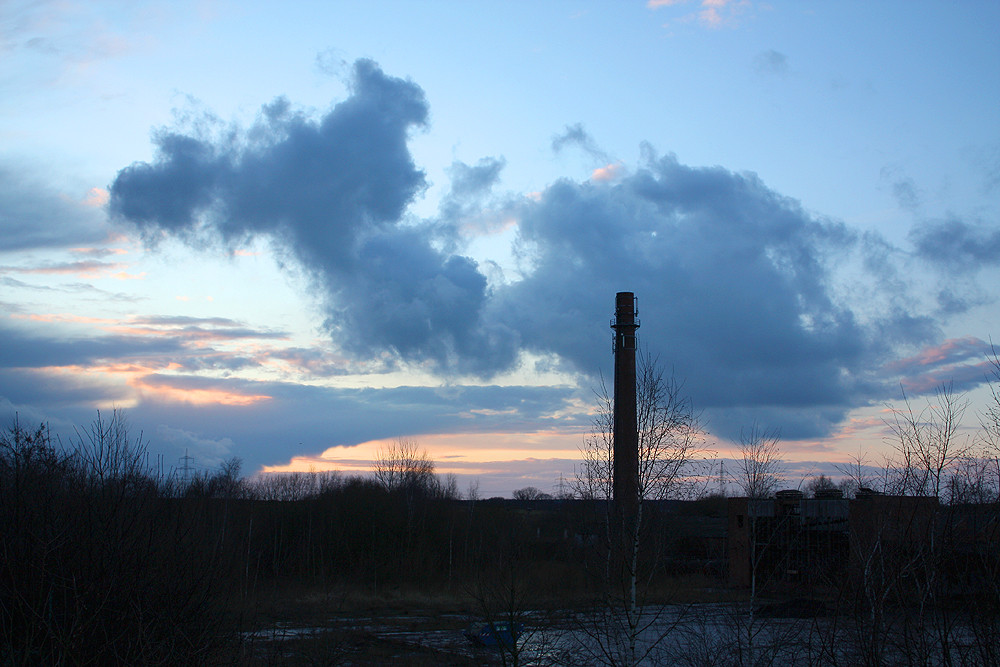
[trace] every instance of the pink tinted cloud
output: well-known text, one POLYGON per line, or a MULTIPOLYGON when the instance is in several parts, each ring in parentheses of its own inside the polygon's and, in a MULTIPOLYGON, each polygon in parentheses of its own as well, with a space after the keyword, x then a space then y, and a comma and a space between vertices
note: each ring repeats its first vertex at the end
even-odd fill
POLYGON ((12 314, 11 317, 15 319, 21 319, 38 322, 51 323, 94 324, 103 325, 110 324, 114 324, 116 320, 105 318, 90 317, 70 314, 52 313, 36 313, 34 314, 12 314))
POLYGON ((130 274, 124 271, 120 271, 111 275, 110 277, 117 280, 144 280, 147 272, 143 272, 136 274, 130 274))
POLYGON ((591 175, 591 180, 598 182, 607 182, 612 181, 619 177, 623 169, 623 165, 619 162, 615 162, 604 166, 594 170, 591 175))
MULTIPOLYGON (((701 9, 687 14, 677 20, 681 22, 696 21, 707 28, 717 28, 727 25, 735 25, 738 17, 752 6, 750 0, 699 0, 698 5, 701 9)), ((664 7, 687 4, 687 0, 648 0, 646 8, 654 10, 664 7)))
POLYGON ((985 357, 989 349, 989 345, 981 339, 971 336, 947 340, 939 345, 926 348, 922 350, 916 355, 895 361, 886 365, 885 370, 892 372, 905 372, 922 368, 954 363, 972 357, 985 357))
POLYGON ((19 268, 7 267, 6 270, 19 273, 49 275, 75 275, 80 278, 89 279, 96 279, 104 277, 111 277, 122 274, 129 265, 124 263, 110 263, 95 261, 79 261, 59 264, 46 265, 28 268, 19 268))
POLYGON ((102 188, 92 187, 82 201, 84 206, 92 208, 100 208, 108 204, 109 198, 109 192, 102 188))
POLYGON ((146 381, 149 376, 142 376, 129 383, 142 393, 144 397, 167 402, 178 402, 198 406, 215 405, 238 406, 247 406, 271 399, 271 395, 261 394, 250 394, 217 388, 198 388, 176 387, 165 384, 151 384, 146 381))
POLYGON ((70 251, 77 254, 87 255, 95 257, 113 255, 121 255, 128 254, 128 250, 121 248, 106 248, 84 247, 79 247, 77 248, 71 248, 70 251))
POLYGON ((889 363, 883 368, 887 373, 900 376, 899 383, 903 390, 912 394, 929 393, 944 385, 952 384, 961 390, 973 387, 985 381, 991 370, 990 364, 987 358, 990 350, 990 345, 981 339, 971 336, 947 340, 940 344, 923 349, 918 354, 889 363))
POLYGON ((973 387, 986 381, 994 369, 989 361, 984 360, 976 364, 957 364, 944 366, 929 372, 901 379, 900 384, 906 393, 919 394, 930 393, 945 385, 954 385, 960 389, 973 387))

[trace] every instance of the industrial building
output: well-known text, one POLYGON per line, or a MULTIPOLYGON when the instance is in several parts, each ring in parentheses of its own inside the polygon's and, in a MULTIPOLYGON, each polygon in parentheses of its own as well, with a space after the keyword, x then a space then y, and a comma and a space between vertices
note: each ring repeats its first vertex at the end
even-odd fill
POLYGON ((837 490, 810 499, 798 490, 785 490, 765 499, 730 498, 728 503, 727 542, 729 580, 732 585, 760 587, 779 582, 794 583, 833 584, 843 577, 857 572, 868 555, 873 553, 906 555, 925 547, 942 528, 937 497, 883 495, 864 490, 853 499, 844 499, 837 490))

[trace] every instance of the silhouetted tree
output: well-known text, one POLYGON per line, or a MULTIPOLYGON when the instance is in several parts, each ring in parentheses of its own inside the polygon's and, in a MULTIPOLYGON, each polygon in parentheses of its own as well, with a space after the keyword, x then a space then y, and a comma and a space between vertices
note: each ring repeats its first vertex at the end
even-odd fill
POLYGON ((749 429, 741 429, 738 447, 741 457, 736 463, 735 482, 744 496, 753 499, 767 498, 774 492, 782 477, 782 463, 780 458, 779 431, 766 429, 755 422, 749 429))
POLYGON ((374 464, 374 478, 385 490, 391 493, 400 490, 429 494, 434 489, 434 464, 425 450, 421 450, 415 441, 399 437, 387 446, 379 449, 374 464))
POLYGON ((516 500, 535 500, 552 499, 551 495, 543 492, 538 488, 531 486, 520 489, 517 489, 512 492, 512 497, 516 500))
POLYGON ((206 512, 188 513, 179 510, 177 499, 163 494, 158 477, 148 468, 145 442, 131 433, 123 412, 116 410, 109 415, 102 413, 65 448, 53 444, 45 428, 26 433, 17 422, 0 436, 0 603, 0 661, 12 664, 205 664, 233 657, 226 645, 236 630, 222 610, 227 599, 225 577, 227 570, 217 535, 211 533, 206 512))
POLYGON ((582 619, 581 627, 588 639, 581 648, 595 664, 618 665, 636 665, 649 656, 666 636, 639 638, 657 624, 663 607, 648 608, 645 599, 658 565, 657 552, 647 540, 648 529, 644 506, 646 501, 677 497, 694 497, 704 490, 706 477, 692 474, 699 471, 696 466, 708 457, 703 428, 689 398, 682 391, 682 384, 674 376, 666 376, 659 360, 645 352, 638 356, 636 386, 639 472, 638 479, 638 511, 634 519, 617 527, 612 505, 614 459, 614 400, 603 383, 598 394, 598 408, 591 432, 582 449, 582 461, 572 484, 578 497, 604 501, 606 506, 603 564, 592 572, 599 577, 597 592, 602 596, 601 603, 588 618, 582 619))
POLYGON ((815 498, 821 493, 837 490, 838 486, 827 476, 822 474, 817 477, 810 479, 804 486, 804 492, 807 496, 815 498))

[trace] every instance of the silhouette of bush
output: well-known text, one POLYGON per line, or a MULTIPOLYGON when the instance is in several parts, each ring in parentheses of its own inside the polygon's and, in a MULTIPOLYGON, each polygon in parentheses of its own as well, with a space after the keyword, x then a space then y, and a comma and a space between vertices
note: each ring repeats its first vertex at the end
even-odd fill
POLYGON ((55 445, 44 428, 28 432, 16 422, 0 435, 0 534, 4 535, 0 568, 0 664, 209 664, 220 659, 229 646, 221 595, 220 556, 204 532, 201 517, 179 512, 175 500, 161 496, 156 480, 145 468, 145 447, 140 439, 130 439, 123 414, 116 412, 107 421, 99 415, 92 428, 67 450, 55 445))

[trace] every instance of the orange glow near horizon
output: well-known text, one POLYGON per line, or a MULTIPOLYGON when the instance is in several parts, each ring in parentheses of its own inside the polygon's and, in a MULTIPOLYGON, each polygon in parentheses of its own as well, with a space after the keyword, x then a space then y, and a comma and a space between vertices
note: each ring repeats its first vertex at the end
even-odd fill
MULTIPOLYGON (((422 435, 411 438, 435 463, 437 473, 455 472, 465 475, 490 474, 512 463, 558 459, 565 460, 580 460, 586 432, 541 431, 522 433, 461 433, 422 435)), ((858 411, 842 423, 838 430, 827 437, 813 440, 779 440, 780 457, 784 462, 793 463, 823 460, 836 463, 847 463, 857 457, 860 452, 877 458, 884 449, 886 430, 878 408, 858 411)), ((379 449, 392 443, 393 439, 364 442, 353 446, 333 446, 316 455, 296 454, 288 463, 262 467, 262 472, 307 472, 311 470, 339 470, 345 472, 368 473, 379 449)), ((709 459, 739 459, 740 455, 737 443, 710 439, 707 445, 709 459)))
MULTIPOLYGON (((521 461, 559 459, 579 459, 584 433, 543 431, 524 433, 483 433, 423 435, 412 438, 435 463, 436 471, 440 473, 485 474, 494 472, 492 464, 502 464, 521 461), (483 464, 472 469, 466 464, 483 464), (461 463, 461 467, 450 466, 461 463)), ((262 472, 303 472, 327 470, 339 470, 347 472, 370 472, 371 462, 377 458, 379 450, 391 444, 394 439, 367 441, 354 446, 332 446, 316 456, 294 455, 287 464, 262 467, 262 472)))

